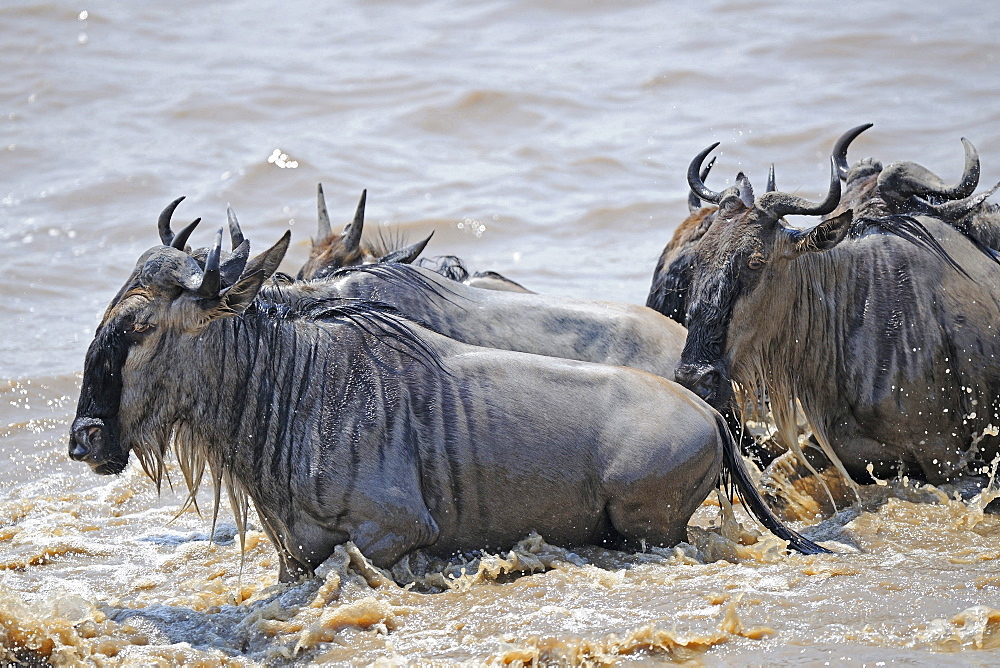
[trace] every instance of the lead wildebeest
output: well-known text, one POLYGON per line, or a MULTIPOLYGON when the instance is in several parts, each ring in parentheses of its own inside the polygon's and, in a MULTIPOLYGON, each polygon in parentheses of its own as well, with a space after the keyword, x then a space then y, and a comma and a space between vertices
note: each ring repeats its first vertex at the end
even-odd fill
POLYGON ((300 311, 258 296, 266 272, 258 267, 274 265, 287 246, 287 237, 254 261, 229 288, 223 288, 220 232, 203 268, 185 251, 163 245, 147 251, 103 318, 87 354, 78 409, 71 430, 69 454, 102 474, 121 473, 134 450, 148 473, 158 478, 171 436, 187 483, 196 489, 206 466, 218 487, 227 486, 240 527, 250 500, 280 556, 282 581, 313 571, 339 544, 351 539, 372 562, 385 568, 418 548, 441 554, 478 548, 505 548, 533 529, 560 544, 640 542, 668 545, 682 539, 689 516, 719 480, 720 466, 732 474, 750 510, 801 552, 823 550, 777 522, 755 491, 721 417, 694 395, 670 381, 635 370, 469 346, 422 329, 374 303, 316 304, 300 311))
POLYGON ((1000 382, 1000 340, 994 329, 1000 321, 1000 267, 954 228, 933 217, 895 214, 881 218, 854 218, 850 210, 803 233, 780 222, 783 215, 827 215, 839 204, 840 180, 834 159, 828 196, 818 204, 779 191, 755 197, 748 180, 740 174, 735 186, 714 194, 698 178, 698 168, 713 146, 697 155, 688 173, 692 188, 719 202, 717 219, 698 243, 688 295, 688 336, 676 378, 717 407, 729 405, 734 381, 745 398, 768 396, 772 413, 787 442, 795 439, 795 404, 799 402, 822 448, 838 457, 856 480, 893 476, 901 471, 938 483, 974 473, 997 453, 997 438, 978 439, 998 418, 996 405, 1000 382))

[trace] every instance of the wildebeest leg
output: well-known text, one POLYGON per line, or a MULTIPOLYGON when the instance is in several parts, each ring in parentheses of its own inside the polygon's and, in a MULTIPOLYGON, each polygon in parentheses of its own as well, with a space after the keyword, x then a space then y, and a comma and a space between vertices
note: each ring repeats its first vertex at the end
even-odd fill
POLYGON ((872 484, 877 480, 891 480, 907 473, 907 469, 913 466, 913 461, 906 461, 900 453, 892 451, 876 440, 860 437, 839 440, 835 450, 851 479, 858 484, 872 484))
POLYGON ((679 467, 672 461, 671 465, 651 466, 646 471, 645 480, 630 481, 620 487, 624 493, 612 496, 607 505, 607 514, 615 531, 629 543, 634 545, 644 542, 651 545, 672 546, 687 539, 686 524, 692 513, 704 500, 717 483, 718 459, 716 453, 710 450, 697 452, 679 467), (660 475, 660 471, 668 471, 670 475, 660 475))
POLYGON ((383 568, 390 568, 404 555, 414 550, 431 545, 436 541, 439 535, 439 528, 427 509, 400 509, 391 517, 384 517, 377 521, 364 521, 353 527, 350 533, 351 539, 357 546, 374 564, 383 568))
POLYGON ((269 519, 267 515, 258 509, 258 515, 263 525, 265 533, 278 553, 280 563, 279 572, 279 582, 293 582, 302 576, 313 572, 307 566, 296 559, 286 547, 283 538, 288 532, 279 533, 275 528, 273 520, 269 519))

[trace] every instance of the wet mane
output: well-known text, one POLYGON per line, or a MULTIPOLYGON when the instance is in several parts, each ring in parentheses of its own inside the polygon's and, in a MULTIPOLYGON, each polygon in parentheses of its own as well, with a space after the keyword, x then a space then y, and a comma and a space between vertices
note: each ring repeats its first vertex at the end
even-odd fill
MULTIPOLYGON (((278 429, 278 440, 289 439, 288 412, 308 391, 312 376, 306 371, 325 366, 323 348, 334 356, 343 353, 334 349, 338 342, 352 341, 352 337, 339 336, 331 325, 344 325, 362 334, 351 342, 358 345, 371 365, 360 372, 388 376, 404 373, 393 354, 408 357, 432 373, 446 373, 439 355, 392 306, 377 301, 331 298, 305 299, 289 303, 273 298, 282 292, 278 287, 269 297, 259 295, 248 309, 238 316, 219 321, 222 327, 214 330, 224 356, 239 358, 251 373, 263 367, 272 373, 258 378, 257 391, 248 386, 232 390, 243 393, 244 400, 236 405, 251 403, 264 410, 254 417, 260 435, 278 429), (286 400, 275 408, 265 393, 284 392, 286 400), (276 359, 262 364, 258 358, 262 349, 276 359)), ((235 480, 231 464, 237 446, 235 442, 225 442, 209 448, 203 430, 183 419, 170 424, 156 425, 150 433, 142 433, 133 449, 146 475, 160 488, 164 477, 172 485, 164 460, 167 451, 172 445, 188 494, 178 513, 192 506, 200 513, 196 499, 207 467, 213 484, 212 535, 218 518, 222 489, 226 490, 243 546, 248 523, 249 495, 235 480)), ((339 406, 351 390, 349 382, 331 389, 332 394, 323 402, 331 406, 339 406)), ((246 417, 240 417, 235 424, 242 424, 246 417)))
MULTIPOLYGON (((857 239, 875 231, 896 236, 936 256, 967 277, 970 277, 963 267, 949 254, 935 237, 917 220, 912 216, 900 214, 874 218, 866 217, 856 218, 851 224, 848 238, 857 239)), ((985 250, 982 244, 971 238, 977 247, 995 261, 993 255, 985 250)))
POLYGON ((331 279, 348 276, 355 273, 363 273, 375 276, 390 282, 416 289, 428 297, 437 297, 451 302, 450 297, 462 297, 459 293, 428 279, 411 265, 400 263, 377 263, 379 264, 358 265, 343 267, 332 273, 329 277, 331 279))
POLYGON ((441 275, 451 280, 458 282, 464 282, 469 278, 470 273, 461 258, 453 255, 446 255, 432 258, 419 258, 417 262, 417 266, 423 267, 441 275))

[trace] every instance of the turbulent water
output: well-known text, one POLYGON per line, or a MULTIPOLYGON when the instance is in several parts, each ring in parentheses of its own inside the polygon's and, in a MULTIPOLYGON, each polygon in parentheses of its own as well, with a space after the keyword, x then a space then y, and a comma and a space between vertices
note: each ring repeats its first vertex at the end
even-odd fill
POLYGON ((685 168, 696 151, 722 141, 710 186, 719 189, 743 169, 760 187, 773 161, 780 189, 813 198, 825 192, 830 145, 844 130, 864 122, 876 123, 851 149, 851 158, 914 159, 953 181, 961 172, 963 135, 980 149, 986 186, 1000 180, 999 10, 990 3, 836 3, 710 1, 700 3, 523 1, 398 3, 374 2, 101 3, 97 6, 21 1, 0 5, 0 161, 0 649, 0 662, 115 665, 340 663, 574 663, 695 661, 710 664, 1000 664, 1000 518, 981 512, 990 495, 959 502, 956 491, 896 482, 863 490, 861 502, 832 513, 814 486, 787 487, 779 472, 770 483, 785 490, 787 515, 802 532, 836 550, 832 556, 785 556, 774 539, 754 537, 751 522, 722 524, 713 498, 698 511, 684 545, 632 554, 553 547, 530 535, 510 553, 468 556, 447 564, 412 559, 389 575, 370 567, 350 544, 338 549, 313 581, 278 587, 276 554, 255 522, 242 553, 230 516, 223 516, 210 542, 210 513, 181 512, 180 476, 160 494, 134 465, 120 477, 101 478, 66 457, 66 436, 75 405, 84 354, 99 316, 143 250, 157 243, 155 217, 171 199, 187 194, 177 218, 205 220, 194 242, 204 246, 231 202, 258 251, 291 228, 294 242, 284 268, 294 270, 305 259, 316 222, 315 187, 322 181, 334 221, 348 222, 361 189, 368 188, 368 232, 416 239, 435 231, 427 253, 462 255, 473 269, 495 269, 540 292, 643 303, 657 255, 686 211, 685 168))

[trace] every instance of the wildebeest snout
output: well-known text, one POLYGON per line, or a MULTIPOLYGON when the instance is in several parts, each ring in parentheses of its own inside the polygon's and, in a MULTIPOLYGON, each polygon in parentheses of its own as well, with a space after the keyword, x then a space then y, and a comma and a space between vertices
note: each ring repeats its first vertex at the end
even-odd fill
POLYGON ((106 441, 105 433, 106 429, 102 419, 97 418, 84 417, 75 419, 72 427, 69 448, 69 456, 76 461, 87 461, 93 459, 95 453, 101 451, 106 441))
POLYGON ((71 430, 69 445, 69 456, 74 460, 88 463, 98 474, 112 474, 121 472, 127 462, 118 457, 111 451, 114 439, 109 425, 102 418, 88 417, 79 417, 74 420, 71 430))
POLYGON ((723 374, 717 367, 710 365, 690 365, 680 364, 676 370, 675 375, 675 380, 696 394, 710 404, 714 404, 713 400, 719 398, 723 381, 723 374))

